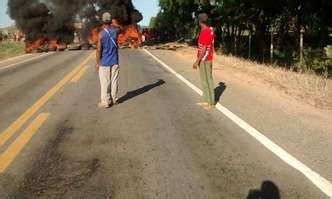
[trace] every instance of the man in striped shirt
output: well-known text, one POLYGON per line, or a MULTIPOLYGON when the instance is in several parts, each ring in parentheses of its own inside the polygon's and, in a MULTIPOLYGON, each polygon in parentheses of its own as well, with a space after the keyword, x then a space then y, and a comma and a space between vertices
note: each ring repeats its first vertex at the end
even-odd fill
POLYGON ((199 35, 198 42, 197 59, 193 66, 194 70, 195 69, 199 68, 203 91, 204 102, 199 104, 205 107, 211 107, 216 104, 215 99, 214 83, 212 73, 212 66, 214 46, 214 36, 213 29, 207 25, 208 15, 203 13, 198 16, 199 23, 201 30, 199 35))

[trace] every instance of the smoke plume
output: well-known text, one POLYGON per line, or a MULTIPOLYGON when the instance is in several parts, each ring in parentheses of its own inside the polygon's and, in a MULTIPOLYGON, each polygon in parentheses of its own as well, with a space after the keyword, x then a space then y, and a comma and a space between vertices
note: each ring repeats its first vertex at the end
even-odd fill
POLYGON ((103 12, 107 11, 111 13, 113 17, 118 19, 121 24, 125 25, 137 23, 143 18, 140 12, 136 10, 131 0, 8 0, 8 12, 10 16, 16 23, 17 27, 25 33, 27 41, 34 41, 39 38, 52 39, 56 39, 61 42, 69 43, 73 40, 74 34, 74 30, 73 22, 82 21, 84 26, 83 35, 87 35, 90 29, 99 25, 101 16, 103 12))

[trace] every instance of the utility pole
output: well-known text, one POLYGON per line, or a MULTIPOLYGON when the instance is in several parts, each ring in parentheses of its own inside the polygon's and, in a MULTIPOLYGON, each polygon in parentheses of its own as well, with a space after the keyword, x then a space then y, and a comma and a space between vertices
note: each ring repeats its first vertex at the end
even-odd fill
POLYGON ((273 41, 274 37, 273 34, 273 30, 272 26, 270 32, 271 36, 270 34, 271 39, 270 50, 270 63, 273 64, 274 52, 274 46, 273 41))
POLYGON ((222 45, 224 50, 225 48, 225 37, 224 39, 225 35, 224 36, 225 27, 223 26, 221 27, 222 33, 222 45))
POLYGON ((303 64, 303 47, 304 47, 303 43, 303 39, 305 30, 303 26, 302 25, 300 32, 300 62, 302 66, 303 64))
POLYGON ((237 40, 238 42, 237 37, 235 33, 234 40, 234 55, 237 55, 237 40))
POLYGON ((251 53, 252 39, 252 34, 250 30, 249 33, 249 49, 248 56, 249 60, 251 57, 251 53))
POLYGON ((252 51, 251 53, 252 49, 251 50, 252 46, 252 30, 250 25, 248 23, 247 26, 249 34, 248 41, 249 39, 248 44, 249 47, 248 52, 248 59, 252 58, 251 57, 252 51))

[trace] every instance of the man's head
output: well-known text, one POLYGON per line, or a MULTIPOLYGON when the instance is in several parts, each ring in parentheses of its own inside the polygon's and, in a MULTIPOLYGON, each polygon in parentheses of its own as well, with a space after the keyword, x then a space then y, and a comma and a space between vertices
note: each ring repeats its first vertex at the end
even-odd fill
POLYGON ((198 21, 200 26, 202 27, 203 26, 207 26, 209 17, 208 16, 206 13, 202 13, 198 15, 198 21))
POLYGON ((103 13, 102 17, 102 21, 104 25, 110 25, 112 22, 112 18, 110 13, 108 12, 104 12, 106 13, 103 13))

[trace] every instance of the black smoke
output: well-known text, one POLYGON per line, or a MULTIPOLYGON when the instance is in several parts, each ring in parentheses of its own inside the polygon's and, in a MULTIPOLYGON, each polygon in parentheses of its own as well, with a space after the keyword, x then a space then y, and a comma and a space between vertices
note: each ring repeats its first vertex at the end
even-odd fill
POLYGON ((79 21, 83 22, 84 29, 83 32, 87 33, 94 27, 100 26, 100 20, 102 13, 106 11, 111 13, 113 17, 118 19, 121 24, 125 25, 137 23, 143 18, 140 12, 136 10, 131 0, 8 0, 8 12, 10 16, 16 23, 17 27, 25 33, 27 41, 33 41, 39 38, 52 39, 58 39, 60 42, 69 43, 73 40, 75 29, 72 22, 79 21))

